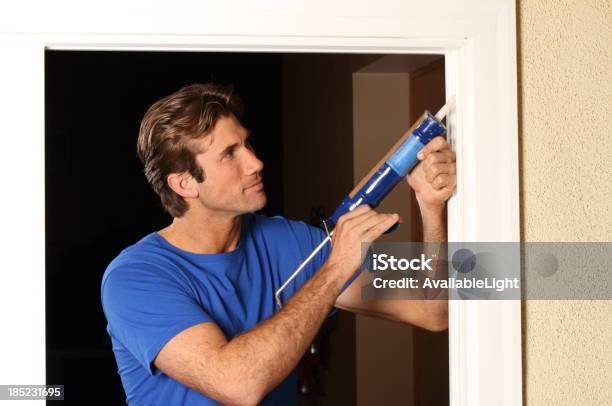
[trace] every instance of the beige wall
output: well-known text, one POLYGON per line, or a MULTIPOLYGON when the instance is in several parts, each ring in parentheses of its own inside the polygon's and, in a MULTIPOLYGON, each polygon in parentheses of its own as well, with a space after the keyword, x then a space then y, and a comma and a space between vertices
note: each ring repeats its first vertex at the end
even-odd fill
MULTIPOLYGON (((518 28, 522 238, 526 241, 612 241, 612 4, 610 0, 588 1, 530 0, 519 2, 517 9, 518 28)), ((524 310, 524 353, 525 397, 527 405, 612 405, 612 301, 563 301, 559 302, 527 301, 524 310)))
MULTIPOLYGON (((411 326, 376 318, 357 315, 356 320, 356 352, 357 406, 365 406, 378 404, 414 406, 413 333, 411 326)), ((409 89, 410 77, 408 73, 354 73, 353 78, 353 146, 355 183, 359 182, 406 131, 410 126, 410 93, 409 89)), ((378 208, 382 212, 398 212, 406 221, 396 232, 382 237, 379 241, 411 241, 410 191, 408 187, 396 187, 378 208)))

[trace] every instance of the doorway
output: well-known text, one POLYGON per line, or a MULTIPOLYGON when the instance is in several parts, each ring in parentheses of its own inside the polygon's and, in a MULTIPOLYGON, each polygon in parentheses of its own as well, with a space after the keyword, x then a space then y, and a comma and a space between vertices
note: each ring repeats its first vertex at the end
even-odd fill
MULTIPOLYGON (((99 282, 106 265, 122 249, 150 231, 163 227, 169 220, 147 186, 134 151, 139 121, 150 103, 188 83, 214 81, 233 84, 246 103, 246 125, 253 130, 253 145, 266 165, 264 174, 268 183, 269 202, 264 213, 315 222, 322 215, 328 214, 379 157, 410 125, 423 108, 435 109, 444 103, 444 69, 442 56, 347 54, 312 54, 46 51, 46 135, 45 139, 46 207, 46 263, 47 383, 60 382, 73 391, 67 402, 81 403, 90 396, 85 380, 94 368, 106 387, 103 403, 120 404, 124 398, 99 302, 99 282), (440 104, 426 91, 431 85, 441 89, 442 100, 440 104), (380 151, 371 148, 372 133, 376 135, 380 151), (392 112, 393 120, 384 119, 383 111, 392 112), (437 63, 438 71, 426 69, 437 63), (374 98, 375 92, 382 92, 383 97, 374 98)), ((424 332, 342 312, 322 350, 330 356, 320 374, 323 393, 318 396, 303 395, 304 404, 370 404, 373 399, 389 404, 441 404, 440 399, 448 400, 448 378, 443 383, 426 371, 448 372, 448 337, 436 332, 436 343, 424 332), (438 354, 440 364, 432 365, 430 354, 438 354)), ((384 204, 390 205, 402 197, 397 190, 384 204)), ((413 228, 409 238, 418 238, 418 227, 413 228)))

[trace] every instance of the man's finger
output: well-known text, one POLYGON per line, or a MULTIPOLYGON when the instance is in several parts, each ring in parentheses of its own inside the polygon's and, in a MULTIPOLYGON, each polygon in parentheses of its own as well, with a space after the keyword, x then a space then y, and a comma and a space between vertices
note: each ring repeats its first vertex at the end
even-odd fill
POLYGON ((433 138, 429 143, 425 145, 423 149, 418 153, 417 157, 421 160, 425 158, 430 154, 434 152, 447 150, 451 150, 451 147, 443 136, 438 136, 433 138))
POLYGON ((348 220, 361 215, 368 212, 372 210, 370 206, 366 204, 363 204, 348 212, 342 215, 338 220, 338 224, 346 222, 348 220))
POLYGON ((454 187, 456 180, 456 175, 443 174, 438 176, 431 182, 432 187, 436 190, 440 190, 446 187, 454 187))
POLYGON ((435 152, 426 157, 423 161, 423 168, 426 172, 430 167, 432 165, 438 163, 451 163, 456 161, 456 156, 454 151, 447 150, 445 151, 435 152))
POLYGON ((374 215, 370 216, 359 222, 355 221, 352 225, 354 230, 357 234, 363 235, 371 228, 382 221, 383 221, 386 216, 390 215, 386 213, 380 213, 373 211, 374 215))
POLYGON ((431 183, 436 177, 442 174, 456 174, 456 165, 453 163, 435 163, 425 170, 425 176, 427 181, 431 183))
POLYGON ((364 224, 369 221, 373 218, 373 217, 381 215, 377 211, 373 210, 370 211, 365 213, 357 217, 355 217, 352 221, 352 225, 356 228, 362 228, 364 224))
POLYGON ((399 220, 399 214, 381 214, 385 217, 380 221, 367 230, 364 236, 364 242, 372 242, 379 237, 399 220))

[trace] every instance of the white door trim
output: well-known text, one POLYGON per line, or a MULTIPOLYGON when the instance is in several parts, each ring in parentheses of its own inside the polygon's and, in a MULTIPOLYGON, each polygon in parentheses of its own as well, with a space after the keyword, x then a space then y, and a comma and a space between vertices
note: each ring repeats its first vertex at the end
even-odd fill
MULTIPOLYGON (((402 53, 438 53, 446 56, 446 82, 448 95, 457 96, 457 109, 449 118, 449 136, 458 154, 458 191, 449 204, 449 241, 519 241, 518 162, 515 3, 511 0, 461 2, 438 0, 430 2, 379 0, 373 8, 370 2, 339 0, 330 5, 324 2, 272 1, 252 2, 237 0, 221 6, 188 0, 174 3, 137 1, 78 2, 67 0, 54 2, 21 2, 0 16, 0 89, 0 121, 3 125, 0 153, 0 170, 4 179, 0 210, 3 228, 2 247, 3 269, 0 275, 0 306, 4 330, 0 351, 0 383, 41 384, 45 381, 44 218, 44 49, 290 52, 402 53)), ((451 406, 522 405, 522 395, 520 302, 451 301, 450 306, 450 382, 451 406)), ((74 103, 85 103, 89 95, 74 103)))

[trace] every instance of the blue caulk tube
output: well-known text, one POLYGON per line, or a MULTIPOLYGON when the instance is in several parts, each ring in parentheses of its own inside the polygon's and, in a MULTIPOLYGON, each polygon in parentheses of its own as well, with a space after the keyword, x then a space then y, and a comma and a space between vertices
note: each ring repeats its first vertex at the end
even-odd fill
MULTIPOLYGON (((430 113, 426 111, 410 130, 401 143, 381 165, 362 180, 358 186, 347 196, 343 200, 330 217, 322 223, 326 230, 333 230, 340 216, 363 204, 367 204, 375 209, 391 191, 416 165, 419 161, 417 157, 418 152, 435 137, 446 133, 446 127, 430 113)), ((400 225, 397 223, 386 232, 393 232, 400 225)))

